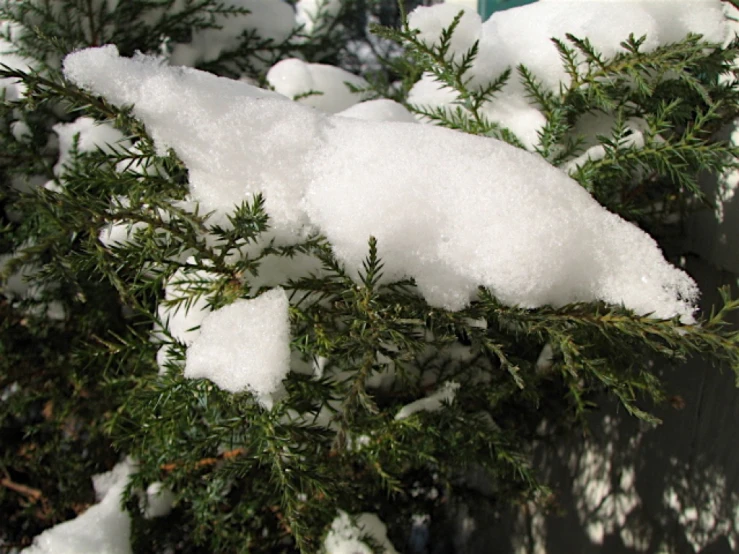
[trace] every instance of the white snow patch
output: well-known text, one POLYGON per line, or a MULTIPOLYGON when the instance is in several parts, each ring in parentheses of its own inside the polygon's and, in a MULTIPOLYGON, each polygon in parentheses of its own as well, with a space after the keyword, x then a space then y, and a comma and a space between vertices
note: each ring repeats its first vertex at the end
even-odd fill
POLYGON ((446 403, 450 403, 454 400, 456 393, 460 386, 457 382, 450 381, 444 383, 436 392, 425 398, 417 400, 402 407, 395 416, 395 420, 400 420, 405 419, 420 411, 438 411, 446 403))
POLYGON ((419 31, 417 39, 430 47, 437 47, 441 42, 442 31, 450 27, 456 17, 462 12, 461 17, 455 29, 450 42, 449 51, 455 61, 459 61, 472 47, 479 38, 482 28, 481 17, 476 11, 454 3, 443 3, 428 7, 420 6, 408 15, 408 26, 419 31))
POLYGON ((89 153, 101 149, 106 152, 111 152, 113 146, 119 143, 123 146, 131 146, 122 133, 109 124, 105 123, 100 123, 89 117, 81 117, 71 123, 58 123, 52 127, 59 139, 59 158, 53 172, 58 176, 62 174, 66 165, 72 160, 72 151, 76 140, 78 153, 89 153))
POLYGON ((146 229, 148 225, 142 222, 137 222, 115 221, 108 224, 101 229, 98 239, 106 248, 117 246, 122 246, 135 243, 135 235, 138 230, 146 229))
MULTIPOLYGON (((20 70, 26 72, 31 71, 38 63, 37 61, 20 55, 16 53, 16 47, 12 41, 17 40, 22 28, 20 25, 7 21, 0 21, 0 34, 3 35, 0 39, 0 63, 7 66, 12 69, 20 70), (11 38, 9 42, 6 37, 11 38)), ((17 79, 6 78, 0 80, 0 94, 4 95, 5 101, 16 101, 20 100, 25 96, 26 86, 17 79)))
POLYGON ((26 122, 18 120, 20 121, 14 121, 10 126, 11 132, 15 139, 20 142, 24 142, 28 139, 32 137, 32 132, 30 128, 26 122))
POLYGON ((44 302, 44 297, 59 285, 55 283, 40 282, 36 277, 42 267, 33 263, 20 265, 14 272, 9 272, 9 265, 15 258, 16 254, 0 254, 0 293, 12 301, 32 300, 40 304, 28 308, 27 313, 37 316, 44 315, 51 320, 60 321, 66 319, 66 311, 63 304, 57 300, 44 302))
POLYGON ((388 121, 407 122, 412 123, 416 121, 415 117, 402 105, 394 101, 387 99, 377 99, 363 102, 354 105, 338 113, 339 116, 369 121, 388 121))
POLYGON ((72 520, 56 525, 35 537, 33 545, 23 550, 22 554, 128 554, 132 552, 130 545, 130 516, 120 508, 123 493, 133 468, 130 461, 120 463, 110 472, 96 476, 93 479, 99 502, 72 520))
POLYGON ((260 396, 265 396, 277 392, 290 367, 290 328, 288 314, 289 302, 283 289, 276 288, 253 299, 242 299, 209 314, 202 322, 199 334, 188 348, 184 376, 190 378, 207 378, 223 389, 234 393, 248 390, 260 396))
POLYGON ((350 107, 362 100, 362 95, 350 91, 347 83, 358 88, 368 87, 368 83, 362 78, 335 66, 315 63, 308 63, 296 58, 291 58, 280 61, 269 70, 266 77, 269 84, 279 93, 290 99, 296 99, 299 104, 316 108, 328 113, 337 113, 350 107))
POLYGON ((678 2, 663 2, 651 0, 636 0, 628 2, 626 10, 623 0, 541 0, 534 3, 512 9, 495 12, 482 26, 480 37, 480 58, 485 58, 494 52, 497 59, 496 64, 513 67, 523 64, 548 86, 556 90, 561 82, 569 82, 555 46, 551 42, 552 37, 565 40, 567 32, 579 38, 588 38, 596 49, 606 56, 611 57, 621 50, 620 43, 633 33, 636 38, 646 34, 647 39, 641 49, 648 52, 661 45, 681 40, 690 32, 702 34, 706 40, 723 41, 727 32, 721 0, 682 0, 678 2))
MULTIPOLYGON (((507 67, 515 70, 508 82, 493 100, 485 103, 481 110, 484 115, 514 132, 527 148, 532 149, 538 142, 537 134, 546 119, 536 108, 528 104, 525 91, 515 71, 519 65, 525 65, 546 88, 558 94, 560 83, 569 86, 570 81, 551 38, 566 40, 566 34, 570 33, 579 38, 586 38, 607 58, 621 50, 620 44, 632 33, 637 37, 648 36, 641 50, 652 51, 660 45, 680 41, 690 32, 702 34, 707 41, 723 42, 728 34, 721 0, 686 0, 678 2, 666 2, 650 0, 632 0, 626 6, 621 0, 541 0, 524 6, 496 12, 484 23, 468 8, 452 36, 448 55, 457 61, 478 41, 478 54, 466 76, 470 88, 481 87, 496 79, 507 67)), ((409 27, 419 30, 419 39, 430 45, 438 44, 441 30, 449 27, 462 6, 451 4, 439 4, 429 7, 419 7, 409 15, 409 27)), ((459 101, 457 92, 439 87, 430 75, 425 75, 411 90, 408 101, 418 106, 455 108, 459 101)))
MULTIPOLYGON (((199 294, 203 289, 208 287, 210 282, 217 278, 217 274, 201 269, 185 267, 176 271, 165 286, 165 301, 158 306, 158 314, 160 319, 165 325, 174 339, 186 345, 191 345, 200 332, 199 327, 207 315, 211 312, 206 294, 199 294)), ((194 263, 194 258, 189 258, 187 263, 194 263)))
POLYGON ((297 241, 307 230, 318 230, 328 238, 340 260, 356 275, 361 269, 370 235, 377 238, 386 280, 413 277, 428 303, 451 310, 461 309, 477 296, 478 285, 487 286, 503 303, 531 308, 548 304, 601 300, 660 318, 678 316, 690 323, 698 290, 690 277, 665 261, 655 241, 644 232, 601 207, 581 186, 539 157, 493 139, 472 136, 432 126, 393 122, 372 122, 325 115, 243 83, 184 68, 169 68, 152 58, 122 59, 113 46, 80 51, 65 58, 66 77, 116 104, 134 104, 134 114, 144 121, 160 149, 173 148, 189 168, 191 193, 203 211, 215 211, 214 220, 223 223, 235 204, 264 192, 273 236, 282 241, 297 241))
POLYGON ((299 0, 296 4, 296 9, 295 20, 298 25, 303 25, 302 32, 309 35, 324 30, 339 13, 341 9, 341 0, 299 0))
POLYGON ((171 511, 175 498, 174 493, 160 482, 154 482, 148 486, 145 492, 145 500, 142 498, 144 506, 144 516, 149 519, 168 515, 171 511))
POLYGON ((397 554, 396 550, 387 537, 387 529, 385 525, 375 514, 363 513, 353 518, 343 511, 338 509, 338 515, 334 520, 323 544, 325 554, 373 554, 373 550, 362 539, 364 535, 370 537, 380 544, 384 554, 397 554))

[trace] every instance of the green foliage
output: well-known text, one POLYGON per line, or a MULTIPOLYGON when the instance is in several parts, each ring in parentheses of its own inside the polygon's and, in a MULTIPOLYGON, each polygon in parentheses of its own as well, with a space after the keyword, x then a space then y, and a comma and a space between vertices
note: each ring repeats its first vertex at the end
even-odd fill
POLYGON ((461 57, 450 52, 451 39, 461 19, 461 11, 433 46, 420 39, 415 29, 375 28, 379 35, 400 42, 409 56, 395 62, 395 68, 410 79, 393 97, 435 124, 477 135, 495 137, 524 149, 523 143, 513 132, 485 115, 485 105, 494 106, 503 87, 516 77, 523 86, 529 101, 547 118, 533 150, 557 167, 563 167, 605 207, 657 234, 665 234, 670 223, 704 199, 696 181, 701 172, 720 173, 736 164, 737 148, 714 138, 717 129, 736 118, 738 101, 733 62, 739 54, 739 40, 724 46, 707 42, 698 35, 690 35, 678 43, 665 45, 646 53, 642 48, 646 37, 629 36, 621 45, 623 50, 609 59, 597 51, 588 40, 567 35, 567 40, 552 39, 570 80, 557 91, 548 90, 525 65, 491 76, 486 85, 473 84, 471 70, 479 52, 477 42, 461 57), (423 72, 432 75, 435 81, 457 95, 453 105, 443 107, 408 104, 406 93, 423 72), (596 118, 612 122, 608 134, 590 134, 582 129, 584 122, 596 118), (640 136, 636 136, 628 122, 638 122, 640 136))
MULTIPOLYGON (((527 461, 543 421, 551 433, 563 433, 582 422, 598 393, 612 393, 632 416, 655 423, 648 409, 663 396, 655 365, 701 356, 739 372, 739 334, 725 322, 739 304, 726 295, 719 311, 693 325, 639 316, 619 306, 579 304, 530 310, 503 305, 484 288, 470 307, 454 313, 428 306, 410 281, 385 283, 376 240, 368 236, 368 253, 359 279, 347 274, 323 236, 311 236, 289 246, 260 241, 270 224, 260 195, 237 207, 226 223, 216 224, 186 201, 189 175, 174 153, 157 152, 144 127, 129 114, 64 82, 58 72, 60 58, 74 48, 114 41, 124 53, 159 50, 162 33, 181 41, 228 8, 218 2, 189 0, 175 13, 172 0, 107 4, 21 2, 0 7, 0 17, 22 24, 18 51, 41 62, 35 70, 1 69, 0 77, 19 79, 27 89, 22 99, 5 99, 0 109, 3 171, 0 251, 14 256, 2 269, 6 282, 23 264, 37 266, 32 279, 46 285, 38 297, 0 301, 0 433, 2 437, 0 511, 8 516, 0 526, 0 537, 19 546, 46 527, 73 516, 94 500, 88 478, 127 454, 138 462, 126 505, 132 514, 135 552, 316 552, 338 508, 350 513, 380 512, 396 545, 404 545, 413 514, 439 515, 451 494, 469 494, 459 480, 470 468, 483 469, 500 504, 534 499, 546 504, 549 493, 527 461), (214 310, 241 298, 254 298, 271 285, 260 279, 260 267, 277 258, 308 256, 321 267, 313 275, 279 282, 289 295, 294 368, 285 381, 286 393, 268 410, 249 393, 228 394, 207 381, 182 378, 186 347, 168 332, 165 308, 187 310, 203 298, 214 310), (115 124, 136 146, 84 153, 76 149, 62 174, 53 172, 58 153, 48 139, 53 124, 83 114, 115 124), (152 482, 162 482, 177 498, 171 515, 147 520, 138 494, 152 482), (398 411, 446 384, 458 384, 457 395, 441 409, 397 418, 398 411), (114 225, 129 226, 129 240, 105 247, 99 232, 114 225), (56 190, 21 185, 23 177, 53 181, 56 190), (9 127, 20 118, 31 131, 19 141, 9 127), (46 316, 59 301, 67 317, 54 321, 46 316), (159 14, 148 23, 141 23, 149 12, 159 14)), ((588 42, 574 37, 556 43, 572 81, 557 94, 545 90, 525 67, 510 69, 481 88, 469 88, 467 74, 477 53, 476 46, 458 61, 447 55, 457 18, 436 47, 426 45, 408 28, 380 32, 401 42, 408 57, 387 61, 402 83, 395 93, 400 100, 424 71, 460 95, 454 110, 412 108, 437 124, 523 146, 511 131, 486 118, 482 110, 510 79, 519 78, 548 120, 535 151, 557 167, 576 159, 586 146, 603 146, 604 156, 573 164, 571 174, 607 207, 653 230, 700 197, 694 178, 699 170, 717 172, 735 165, 736 150, 712 139, 714 130, 737 113, 737 85, 721 79, 739 53, 739 43, 722 49, 692 36, 649 53, 641 52, 642 39, 627 38, 619 55, 605 60, 588 42), (577 122, 590 114, 609 114, 615 122, 610 136, 579 137, 577 122), (634 144, 625 123, 632 118, 644 119, 643 145, 634 144)), ((311 60, 338 56, 335 24, 312 43, 272 45, 246 34, 242 46, 206 67, 221 74, 257 77, 271 61, 299 48, 311 60)))

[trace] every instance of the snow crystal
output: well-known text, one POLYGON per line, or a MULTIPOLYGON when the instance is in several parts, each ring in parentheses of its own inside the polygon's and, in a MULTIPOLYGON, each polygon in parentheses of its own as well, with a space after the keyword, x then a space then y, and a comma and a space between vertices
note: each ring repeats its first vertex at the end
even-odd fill
POLYGON ((122 59, 113 46, 81 51, 65 58, 66 77, 116 104, 134 104, 134 114, 144 121, 160 149, 173 148, 189 169, 191 194, 205 212, 214 211, 214 221, 224 222, 236 204, 264 192, 273 236, 283 241, 297 240, 308 230, 320 231, 332 244, 337 256, 355 275, 361 270, 370 236, 376 236, 386 279, 414 277, 421 293, 430 304, 452 310, 462 309, 477 295, 478 285, 487 286, 503 303, 531 308, 547 304, 558 306, 569 302, 601 300, 662 318, 677 316, 691 322, 698 288, 688 276, 665 261, 655 241, 644 232, 604 209, 577 183, 539 157, 501 142, 432 126, 395 122, 376 122, 326 115, 249 85, 189 69, 166 67, 153 58, 122 59))
POLYGON ((378 99, 362 102, 337 113, 340 116, 369 121, 384 121, 415 122, 415 117, 402 105, 394 101, 387 99, 378 99))
POLYGON ((202 322, 199 334, 188 349, 184 376, 190 378, 208 378, 221 388, 234 393, 248 390, 263 397, 277 391, 290 368, 290 328, 288 314, 288 299, 283 289, 276 288, 253 299, 242 299, 209 314, 202 322))
POLYGON ((334 520, 323 544, 326 554, 372 554, 373 550, 362 540, 363 535, 370 537, 380 545, 384 554, 397 554, 397 552, 387 537, 387 529, 385 525, 375 514, 363 513, 353 518, 343 511, 338 509, 338 515, 334 520))
POLYGON ((122 133, 107 123, 99 123, 88 117, 81 117, 71 123, 59 123, 53 126, 53 129, 58 136, 59 142, 59 159, 54 168, 55 175, 61 175, 66 165, 72 161, 72 151, 76 140, 77 152, 82 153, 94 152, 99 148, 107 152, 112 152, 111 146, 119 143, 123 146, 130 146, 122 133))
POLYGON ((395 416, 395 420, 400 420, 405 419, 420 411, 438 411, 446 403, 451 403, 454 399, 461 384, 451 381, 444 383, 436 392, 425 398, 413 402, 402 407, 395 416))
POLYGON ((55 526, 35 537, 33 545, 23 550, 21 554, 130 554, 130 517, 121 507, 122 496, 133 468, 131 463, 127 461, 119 464, 110 472, 94 477, 93 479, 99 503, 89 508, 83 513, 73 519, 55 526))
POLYGON ((315 63, 307 63, 295 58, 289 58, 281 61, 273 66, 268 72, 266 77, 269 84, 279 93, 291 99, 296 99, 301 104, 313 107, 328 113, 335 113, 347 109, 362 100, 362 94, 351 92, 346 83, 358 88, 363 88, 369 85, 364 79, 335 66, 315 63))

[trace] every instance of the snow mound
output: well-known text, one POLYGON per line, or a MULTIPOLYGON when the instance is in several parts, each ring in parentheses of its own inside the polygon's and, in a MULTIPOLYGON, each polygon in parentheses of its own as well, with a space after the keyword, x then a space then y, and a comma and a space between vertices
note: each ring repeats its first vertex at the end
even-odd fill
POLYGON ((304 105, 314 107, 328 113, 334 113, 347 109, 363 99, 361 94, 351 92, 346 83, 358 88, 368 87, 368 83, 362 78, 335 66, 313 63, 307 63, 296 58, 289 58, 281 61, 273 66, 268 72, 266 77, 269 84, 279 93, 304 105))
POLYGON ((297 24, 302 27, 302 31, 306 34, 310 35, 317 31, 322 30, 338 15, 341 9, 341 0, 298 0, 295 6, 296 10, 295 19, 297 24))
MULTIPOLYGON (((568 33, 580 38, 588 38, 595 48, 609 58, 621 50, 620 43, 632 34, 636 37, 648 36, 642 50, 650 51, 661 45, 681 40, 689 33, 702 34, 706 40, 722 43, 728 33, 721 0, 683 0, 679 2, 647 0, 631 0, 626 10, 623 0, 542 0, 524 6, 496 12, 482 24, 478 15, 466 9, 450 43, 450 54, 459 59, 478 40, 479 44, 478 59, 470 72, 481 82, 494 78, 507 67, 515 68, 522 63, 555 91, 560 83, 569 81, 551 38, 565 40, 568 33)), ((429 7, 419 7, 409 15, 409 27, 419 30, 419 38, 430 45, 437 44, 440 32, 449 26, 463 7, 453 4, 440 4, 429 7)))
POLYGON ((132 552, 130 545, 130 517, 127 512, 121 509, 122 496, 133 468, 132 464, 127 461, 118 464, 109 472, 95 476, 93 480, 99 503, 94 505, 72 520, 56 525, 35 537, 33 545, 20 552, 23 554, 128 554, 132 552))
POLYGON ((59 158, 57 163, 54 167, 54 173, 58 176, 62 174, 66 165, 75 159, 72 152, 75 145, 79 153, 92 153, 99 149, 109 153, 113 151, 113 147, 118 144, 124 147, 130 147, 130 142, 126 140, 123 134, 111 125, 97 122, 93 119, 88 117, 80 117, 73 122, 69 123, 58 123, 53 126, 53 130, 57 134, 59 143, 59 158))
POLYGON ((460 384, 453 381, 448 381, 443 384, 436 392, 426 397, 415 401, 402 407, 395 416, 395 420, 400 420, 405 419, 420 411, 437 411, 441 409, 444 404, 453 402, 460 384))
MULTIPOLYGON (((678 2, 656 0, 631 0, 626 6, 622 0, 541 0, 524 6, 495 12, 484 24, 473 10, 465 10, 450 43, 449 54, 458 62, 477 40, 479 52, 471 68, 465 75, 471 87, 486 85, 508 68, 515 70, 519 65, 525 65, 544 86, 557 93, 562 82, 566 87, 570 82, 552 38, 566 41, 566 34, 588 39, 597 50, 609 58, 621 50, 620 44, 633 33, 636 38, 647 35, 641 50, 650 51, 659 46, 681 40, 689 33, 702 34, 706 40, 722 43, 729 33, 721 0, 682 0, 678 2)), ((528 104, 524 88, 515 72, 493 101, 485 103, 481 111, 486 117, 512 130, 528 149, 532 149, 538 142, 537 134, 544 126, 545 118, 537 109, 528 104)), ((449 27, 463 6, 451 4, 439 4, 429 7, 419 7, 409 15, 409 27, 418 30, 420 40, 430 45, 435 45, 442 30, 449 27)), ((409 102, 420 107, 456 107, 457 92, 440 86, 428 73, 414 86, 409 95, 409 102)))
POLYGON ((531 308, 548 304, 558 306, 569 302, 602 300, 661 318, 679 317, 691 322, 698 288, 686 274, 666 262, 655 241, 644 232, 604 209, 576 182, 539 157, 496 140, 467 135, 434 126, 395 122, 376 122, 326 115, 249 85, 190 69, 167 67, 154 58, 121 59, 114 46, 74 52, 64 60, 67 78, 118 105, 134 105, 134 114, 144 122, 160 149, 173 148, 189 169, 192 198, 201 204, 201 211, 214 211, 214 220, 223 223, 234 206, 258 192, 264 193, 272 230, 270 238, 287 242, 297 240, 308 230, 316 230, 327 236, 340 260, 356 275, 361 269, 370 235, 377 238, 386 279, 413 277, 428 303, 454 311, 463 308, 476 296, 479 285, 488 287, 503 303, 531 308))
POLYGON ((415 117, 402 105, 394 101, 387 99, 376 99, 359 103, 338 113, 340 116, 369 121, 387 121, 412 122, 416 121, 415 117))
POLYGON ((375 514, 367 513, 360 514, 354 518, 350 517, 346 512, 338 509, 338 514, 332 523, 331 527, 324 541, 324 550, 326 554, 371 554, 375 552, 362 538, 369 537, 381 546, 383 554, 398 554, 387 536, 387 529, 385 525, 375 514))
POLYGON ((212 381, 220 388, 234 393, 248 390, 260 396, 267 396, 277 391, 290 368, 290 328, 288 316, 288 299, 283 289, 275 288, 254 299, 237 301, 207 315, 201 325, 200 332, 188 349, 184 376, 190 378, 206 378, 212 381))

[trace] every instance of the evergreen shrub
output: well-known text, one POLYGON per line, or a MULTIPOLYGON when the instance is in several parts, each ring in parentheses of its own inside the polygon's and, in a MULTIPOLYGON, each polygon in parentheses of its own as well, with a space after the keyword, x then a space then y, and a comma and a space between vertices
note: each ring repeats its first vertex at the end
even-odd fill
MULTIPOLYGON (((110 64, 141 72, 141 84, 158 72, 197 95, 196 73, 170 73, 145 61, 123 62, 138 51, 242 82, 202 81, 225 95, 289 85, 294 101, 332 111, 341 102, 366 109, 373 119, 417 120, 418 136, 445 139, 432 125, 479 137, 459 139, 509 156, 541 169, 518 180, 554 175, 551 186, 578 192, 568 175, 604 207, 654 236, 672 263, 680 265, 679 239, 686 214, 707 201, 696 181, 700 173, 724 174, 737 168, 737 146, 716 139, 717 131, 736 117, 739 89, 734 78, 739 42, 688 32, 674 38, 668 33, 688 10, 720 10, 721 2, 687 2, 654 21, 674 21, 656 44, 649 35, 625 32, 607 53, 585 27, 546 43, 559 61, 557 87, 525 62, 491 72, 491 52, 473 16, 444 5, 402 16, 400 27, 365 25, 392 21, 385 2, 296 2, 258 0, 8 0, 2 3, 0 202, 0 315, 0 551, 27 547, 39 533, 101 506, 106 515, 91 546, 64 547, 62 534, 44 536, 57 548, 92 548, 113 540, 109 552, 292 552, 393 551, 420 552, 418 529, 427 528, 432 543, 449 498, 482 494, 464 480, 470 469, 483 473, 500 506, 534 500, 545 509, 557 502, 529 462, 532 446, 582 428, 599 395, 612 394, 631 416, 657 424, 649 408, 666 399, 658 372, 693 356, 739 373, 737 333, 726 321, 739 303, 723 290, 723 304, 693 318, 691 290, 662 291, 684 307, 661 316, 596 296, 528 305, 509 300, 479 280, 470 299, 452 307, 430 297, 421 272, 398 273, 417 247, 383 243, 381 228, 362 237, 363 261, 336 246, 317 223, 286 235, 255 170, 230 208, 205 206, 190 184, 194 152, 178 150, 211 122, 187 120, 188 97, 163 99, 163 111, 183 109, 181 136, 125 98, 136 82, 79 78, 63 71, 64 56, 82 49, 111 44, 121 53, 110 64), (276 298, 283 312, 267 330, 250 320, 251 337, 207 321, 233 307, 273 319, 255 303, 276 298), (221 366, 220 351, 253 352, 242 363, 255 373, 274 364, 286 371, 265 385, 250 373, 232 386, 216 384, 221 366), (271 81, 267 71, 289 57, 292 68, 271 81), (198 347, 200 373, 213 379, 185 377, 198 347), (305 63, 333 64, 361 75, 359 79, 305 63), (106 481, 90 477, 114 469, 106 481)), ((328 129, 361 124, 277 104, 328 129)), ((285 145, 286 182, 298 181, 299 140, 285 145)), ((258 109, 253 123, 232 139, 260 146, 258 109)), ((554 9, 547 1, 502 13, 511 27, 519 10, 554 9)), ((472 252, 485 251, 487 236, 466 237, 472 252)), ((506 175, 489 176, 504 191, 506 175)), ((512 193, 527 203, 526 187, 512 193)), ((342 175, 358 179, 362 166, 342 175)))

